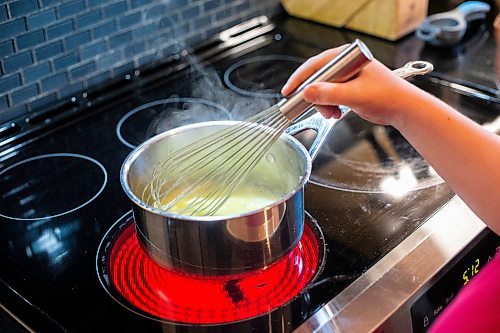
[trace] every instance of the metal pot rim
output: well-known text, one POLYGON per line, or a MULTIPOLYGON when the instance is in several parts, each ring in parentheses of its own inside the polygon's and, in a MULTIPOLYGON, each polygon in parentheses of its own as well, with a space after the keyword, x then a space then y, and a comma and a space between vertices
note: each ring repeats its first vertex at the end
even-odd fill
POLYGON ((195 221, 199 222, 206 221, 217 221, 243 218, 249 216, 263 212, 270 208, 278 205, 286 201, 294 195, 304 187, 310 176, 312 168, 312 162, 309 154, 305 147, 296 139, 290 135, 283 133, 278 140, 284 140, 294 148, 301 157, 305 164, 303 176, 296 187, 278 200, 260 209, 238 214, 223 216, 188 216, 167 212, 151 206, 145 203, 133 193, 128 183, 127 178, 131 165, 142 152, 157 142, 162 140, 167 137, 174 135, 183 131, 190 130, 196 128, 217 125, 234 125, 240 121, 210 121, 186 125, 163 132, 147 140, 138 146, 127 156, 122 165, 120 172, 120 182, 123 189, 127 196, 137 205, 141 208, 153 213, 169 218, 180 220, 195 221))

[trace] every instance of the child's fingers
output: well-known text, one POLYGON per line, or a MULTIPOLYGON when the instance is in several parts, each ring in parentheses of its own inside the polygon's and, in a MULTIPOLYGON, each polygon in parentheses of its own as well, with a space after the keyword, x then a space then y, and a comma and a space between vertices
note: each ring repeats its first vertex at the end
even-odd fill
POLYGON ((339 98, 337 90, 341 89, 340 85, 336 83, 318 82, 310 85, 304 89, 304 99, 310 103, 317 105, 337 105, 341 104, 339 98))
POLYGON ((328 119, 329 118, 333 118, 337 119, 341 117, 341 113, 340 109, 336 106, 330 105, 315 105, 315 109, 322 114, 323 117, 328 119))

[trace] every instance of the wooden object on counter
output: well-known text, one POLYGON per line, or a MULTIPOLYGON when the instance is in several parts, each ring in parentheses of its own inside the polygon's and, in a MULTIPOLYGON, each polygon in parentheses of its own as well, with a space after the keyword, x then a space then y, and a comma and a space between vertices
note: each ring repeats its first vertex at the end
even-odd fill
POLYGON ((415 30, 425 18, 427 16, 428 0, 281 0, 285 9, 290 15, 318 22, 337 27, 343 27, 362 32, 389 40, 395 40, 415 30))

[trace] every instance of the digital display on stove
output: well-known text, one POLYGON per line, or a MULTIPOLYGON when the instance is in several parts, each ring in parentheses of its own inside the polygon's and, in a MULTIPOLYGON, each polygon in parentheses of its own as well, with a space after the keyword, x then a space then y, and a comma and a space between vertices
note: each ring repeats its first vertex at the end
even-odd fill
POLYGON ((413 333, 423 333, 427 331, 431 325, 442 312, 455 298, 462 287, 470 282, 471 279, 492 259, 495 254, 500 255, 500 242, 499 237, 490 232, 487 236, 481 239, 476 245, 463 251, 465 252, 459 260, 445 268, 437 274, 437 281, 432 284, 430 288, 415 301, 410 309, 411 317, 412 321, 413 333))

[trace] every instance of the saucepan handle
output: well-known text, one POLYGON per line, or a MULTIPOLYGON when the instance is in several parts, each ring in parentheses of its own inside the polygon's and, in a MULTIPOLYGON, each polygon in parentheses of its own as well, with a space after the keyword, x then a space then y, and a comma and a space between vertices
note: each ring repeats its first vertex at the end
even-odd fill
MULTIPOLYGON (((285 132, 290 135, 294 135, 308 129, 316 131, 316 136, 309 150, 312 161, 315 159, 322 145, 326 139, 329 133, 339 120, 340 119, 325 119, 320 113, 315 113, 315 114, 303 120, 289 126, 285 132)), ((433 70, 433 66, 431 63, 423 61, 414 61, 406 63, 406 65, 393 71, 397 75, 403 78, 408 78, 414 76, 427 74, 433 70)), ((351 110, 347 107, 339 106, 342 112, 343 116, 351 110)))

